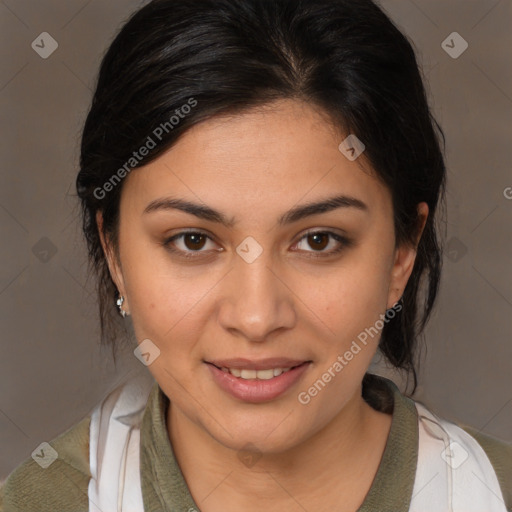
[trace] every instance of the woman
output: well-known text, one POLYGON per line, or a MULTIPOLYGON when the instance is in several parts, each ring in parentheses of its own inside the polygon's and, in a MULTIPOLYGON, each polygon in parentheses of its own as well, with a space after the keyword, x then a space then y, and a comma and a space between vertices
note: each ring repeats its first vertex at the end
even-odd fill
POLYGON ((436 417, 421 404, 403 395, 391 381, 367 372, 378 349, 395 368, 410 374, 416 387, 415 348, 438 296, 441 262, 435 215, 444 197, 445 167, 439 141, 441 132, 430 113, 414 53, 408 41, 373 2, 341 0, 154 0, 135 14, 121 30, 103 60, 93 102, 84 128, 77 190, 82 203, 84 232, 98 280, 103 338, 115 346, 121 336, 112 315, 114 307, 133 328, 138 345, 134 353, 148 369, 108 396, 84 419, 14 471, 4 486, 4 510, 199 511, 429 511, 504 512, 512 507, 512 448, 504 443, 436 417))

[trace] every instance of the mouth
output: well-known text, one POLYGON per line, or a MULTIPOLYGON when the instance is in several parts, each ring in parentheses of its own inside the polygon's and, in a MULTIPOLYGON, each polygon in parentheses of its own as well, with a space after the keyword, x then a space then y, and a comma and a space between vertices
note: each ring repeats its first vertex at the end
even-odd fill
POLYGON ((204 361, 209 370, 214 382, 225 392, 231 396, 245 402, 256 403, 270 401, 282 395, 296 384, 308 369, 312 361, 310 360, 304 361, 279 358, 256 361, 243 359, 216 361, 204 361))

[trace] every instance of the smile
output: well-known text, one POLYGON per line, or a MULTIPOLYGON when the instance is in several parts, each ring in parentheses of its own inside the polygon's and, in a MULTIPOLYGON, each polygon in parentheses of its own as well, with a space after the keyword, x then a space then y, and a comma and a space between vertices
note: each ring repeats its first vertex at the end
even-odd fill
POLYGON ((234 376, 238 378, 249 380, 254 379, 265 380, 269 380, 282 374, 290 371, 291 367, 287 368, 272 368, 261 370, 242 369, 221 367, 221 370, 234 376))
POLYGON ((271 401, 283 395, 297 385, 309 368, 312 362, 280 358, 272 360, 268 359, 257 363, 242 359, 210 362, 205 362, 214 383, 223 391, 232 397, 241 401, 255 403, 271 401))

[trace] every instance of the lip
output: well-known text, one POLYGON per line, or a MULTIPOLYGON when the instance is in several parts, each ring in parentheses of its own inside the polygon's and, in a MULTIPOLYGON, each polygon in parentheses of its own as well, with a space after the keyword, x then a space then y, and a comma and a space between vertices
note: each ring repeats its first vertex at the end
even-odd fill
POLYGON ((219 360, 206 361, 204 362, 212 364, 219 369, 223 367, 233 369, 238 369, 263 370, 271 368, 291 368, 307 362, 306 360, 300 360, 278 357, 269 358, 258 360, 251 360, 243 358, 235 358, 219 360))
POLYGON ((298 364, 292 365, 290 370, 278 376, 268 380, 250 379, 242 379, 220 369, 214 364, 210 362, 205 362, 215 383, 225 392, 233 397, 245 402, 254 403, 268 402, 277 398, 289 391, 301 378, 310 366, 311 361, 293 361, 289 359, 278 358, 276 359, 268 359, 256 362, 252 361, 238 359, 218 361, 225 367, 229 368, 250 369, 267 369, 273 367, 290 367, 280 364, 294 362, 298 364), (246 366, 239 366, 244 363, 246 366))

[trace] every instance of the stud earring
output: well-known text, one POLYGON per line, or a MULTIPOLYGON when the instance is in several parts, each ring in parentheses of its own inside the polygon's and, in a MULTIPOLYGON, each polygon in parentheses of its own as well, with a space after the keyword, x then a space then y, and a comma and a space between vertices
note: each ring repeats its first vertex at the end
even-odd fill
POLYGON ((122 309, 122 305, 124 302, 124 297, 121 295, 120 295, 116 302, 117 305, 120 313, 123 318, 124 318, 127 316, 127 312, 122 309))

